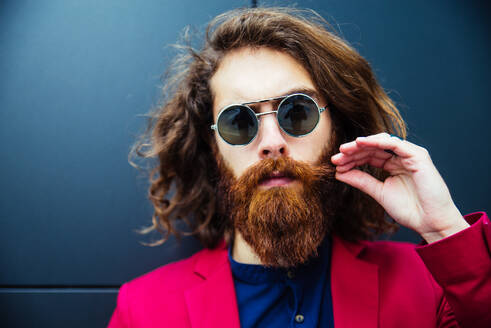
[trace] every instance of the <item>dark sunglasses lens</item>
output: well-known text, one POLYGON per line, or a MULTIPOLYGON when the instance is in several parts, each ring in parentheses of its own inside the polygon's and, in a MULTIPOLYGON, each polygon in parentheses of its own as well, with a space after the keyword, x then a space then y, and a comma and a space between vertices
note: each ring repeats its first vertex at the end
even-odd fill
POLYGON ((258 128, 258 123, 256 117, 253 112, 244 106, 236 105, 238 106, 233 106, 226 109, 221 113, 217 123, 217 127, 221 137, 227 142, 233 145, 241 145, 248 144, 256 135, 258 128))
POLYGON ((301 136, 310 133, 316 126, 319 120, 319 111, 317 106, 313 100, 305 96, 299 95, 295 95, 284 99, 278 111, 278 121, 283 130, 289 134, 295 136, 301 136))

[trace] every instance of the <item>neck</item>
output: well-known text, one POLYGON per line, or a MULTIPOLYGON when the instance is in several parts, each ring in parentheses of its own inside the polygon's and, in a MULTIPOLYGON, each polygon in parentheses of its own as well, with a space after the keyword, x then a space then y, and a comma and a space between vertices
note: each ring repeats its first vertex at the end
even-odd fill
POLYGON ((257 255, 249 245, 243 238, 239 231, 235 231, 235 235, 234 240, 232 252, 232 258, 237 262, 247 264, 253 264, 260 265, 262 264, 260 260, 257 255))

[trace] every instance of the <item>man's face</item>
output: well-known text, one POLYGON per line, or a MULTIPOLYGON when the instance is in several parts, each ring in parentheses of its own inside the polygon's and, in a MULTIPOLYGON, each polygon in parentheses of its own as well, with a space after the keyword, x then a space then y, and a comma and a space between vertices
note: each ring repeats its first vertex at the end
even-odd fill
MULTIPOLYGON (((221 211, 232 219, 234 228, 254 251, 264 266, 289 267, 304 263, 317 253, 317 249, 329 228, 334 207, 328 196, 335 194, 333 182, 334 170, 328 159, 332 149, 330 120, 328 113, 324 111, 316 128, 308 135, 298 138, 285 134, 281 129, 274 114, 263 115, 259 117, 260 122, 257 136, 251 143, 241 146, 228 145, 216 132, 216 140, 218 147, 217 162, 222 175, 218 190, 221 196, 221 211)), ((215 122, 220 110, 227 105, 279 97, 295 93, 310 93, 320 106, 325 106, 325 101, 320 98, 308 73, 295 59, 283 53, 264 48, 255 50, 239 49, 226 55, 211 81, 211 87, 215 97, 214 106, 215 122)), ((254 104, 253 109, 259 113, 276 110, 277 102, 262 102, 254 104)))
MULTIPOLYGON (((287 54, 266 48, 253 49, 247 48, 242 48, 229 53, 224 57, 211 81, 211 88, 214 95, 213 113, 215 122, 220 110, 228 105, 282 96, 305 90, 310 90, 318 94, 313 82, 308 73, 299 62, 287 54)), ((219 152, 236 178, 240 178, 243 173, 251 166, 262 160, 269 158, 290 157, 295 160, 313 164, 317 161, 331 138, 331 122, 328 111, 321 113, 319 123, 312 133, 302 137, 293 137, 284 133, 279 126, 275 115, 264 115, 259 118, 258 136, 249 144, 244 146, 232 146, 223 141, 216 132, 215 136, 219 152)), ((265 112, 275 110, 273 101, 250 106, 257 112, 265 112)), ((321 108, 326 105, 325 100, 317 97, 316 101, 321 108)), ((270 185, 288 184, 288 181, 278 179, 270 185)))

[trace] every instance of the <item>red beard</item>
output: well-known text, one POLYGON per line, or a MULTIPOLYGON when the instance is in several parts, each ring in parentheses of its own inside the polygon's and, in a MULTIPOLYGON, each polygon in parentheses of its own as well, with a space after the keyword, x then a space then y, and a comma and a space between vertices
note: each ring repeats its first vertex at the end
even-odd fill
POLYGON ((221 157, 218 164, 223 176, 218 187, 224 202, 222 209, 228 217, 232 219, 234 227, 251 247, 258 257, 263 265, 274 267, 292 267, 304 263, 309 259, 316 256, 318 247, 324 238, 330 227, 332 212, 335 205, 328 201, 337 197, 330 197, 335 190, 335 169, 329 161, 329 152, 325 151, 318 165, 311 165, 288 158, 269 159, 263 160, 248 169, 239 179, 235 179, 230 171, 223 163, 221 157), (275 171, 293 180, 288 186, 283 187, 259 188, 260 183, 269 177, 275 171))

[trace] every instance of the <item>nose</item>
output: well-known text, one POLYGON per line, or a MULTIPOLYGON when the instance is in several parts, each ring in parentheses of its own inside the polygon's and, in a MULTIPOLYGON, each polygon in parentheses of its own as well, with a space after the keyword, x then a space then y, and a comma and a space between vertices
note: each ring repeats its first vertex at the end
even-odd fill
POLYGON ((289 148, 276 118, 276 114, 269 114, 260 117, 259 131, 259 135, 258 154, 261 159, 276 158, 289 155, 289 148))

